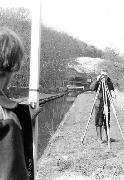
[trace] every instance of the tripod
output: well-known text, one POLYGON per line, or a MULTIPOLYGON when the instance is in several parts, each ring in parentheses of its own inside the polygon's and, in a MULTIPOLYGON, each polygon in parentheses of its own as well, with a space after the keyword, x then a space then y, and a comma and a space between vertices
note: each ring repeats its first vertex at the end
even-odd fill
POLYGON ((87 123, 86 126, 82 139, 81 140, 83 144, 84 142, 84 138, 85 140, 86 133, 88 129, 88 128, 92 115, 95 105, 97 99, 101 88, 102 88, 103 101, 104 107, 104 113, 106 122, 107 132, 108 150, 109 148, 109 151, 111 147, 110 146, 110 130, 109 125, 108 110, 108 99, 109 101, 113 111, 113 113, 117 122, 117 124, 121 133, 123 139, 124 141, 124 135, 118 119, 116 111, 114 105, 113 100, 107 85, 106 82, 105 77, 103 77, 100 82, 99 85, 94 101, 92 106, 89 118, 87 123))

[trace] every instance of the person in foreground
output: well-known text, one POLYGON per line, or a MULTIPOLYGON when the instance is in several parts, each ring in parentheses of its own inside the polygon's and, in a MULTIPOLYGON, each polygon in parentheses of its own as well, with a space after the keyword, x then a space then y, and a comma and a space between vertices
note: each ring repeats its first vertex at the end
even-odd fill
MULTIPOLYGON (((108 139, 107 133, 107 129, 106 120, 104 112, 104 104, 102 91, 102 87, 101 86, 95 105, 95 122, 96 130, 99 141, 99 142, 103 143, 102 142, 106 142, 108 139), (106 136, 106 140, 104 141, 103 141, 102 137, 103 131, 103 126, 105 131, 106 136)), ((101 83, 102 78, 105 78, 106 85, 108 86, 109 91, 113 98, 115 98, 114 89, 113 83, 112 82, 110 78, 108 77, 107 72, 106 72, 102 70, 100 75, 96 77, 98 78, 92 82, 90 86, 90 89, 94 91, 97 91, 99 86, 99 83, 101 83)), ((108 97, 107 97, 108 113, 108 123, 110 129, 110 102, 108 97)))
POLYGON ((16 102, 10 99, 5 95, 5 91, 7 87, 15 72, 16 72, 20 69, 23 59, 24 53, 22 43, 16 33, 7 28, 2 28, 1 26, 0 31, 0 180, 34 180, 33 163, 33 140, 32 129, 31 118, 29 109, 28 105, 19 104, 16 102))

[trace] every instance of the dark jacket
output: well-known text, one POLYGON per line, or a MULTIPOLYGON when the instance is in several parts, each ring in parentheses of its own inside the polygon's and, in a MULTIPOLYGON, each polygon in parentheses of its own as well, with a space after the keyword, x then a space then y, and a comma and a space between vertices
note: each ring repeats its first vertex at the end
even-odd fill
MULTIPOLYGON (((95 80, 91 83, 90 88, 90 90, 95 91, 97 91, 99 86, 99 82, 100 83, 102 82, 99 80, 95 80)), ((112 82, 110 78, 108 76, 106 80, 106 84, 108 87, 109 91, 112 90, 114 91, 114 87, 112 82)), ((98 99, 96 103, 97 104, 99 105, 99 103, 103 104, 103 99, 102 92, 102 88, 101 86, 100 91, 98 97, 98 99)))
POLYGON ((4 108, 2 109, 7 110, 8 114, 10 112, 17 115, 17 119, 15 120, 19 120, 22 130, 19 127, 16 122, 16 121, 12 120, 15 118, 7 119, 3 120, 3 116, 2 118, 0 114, 0 180, 34 180, 33 165, 33 139, 32 130, 31 119, 28 105, 25 105, 19 104, 5 97, 0 93, 0 105, 4 108))

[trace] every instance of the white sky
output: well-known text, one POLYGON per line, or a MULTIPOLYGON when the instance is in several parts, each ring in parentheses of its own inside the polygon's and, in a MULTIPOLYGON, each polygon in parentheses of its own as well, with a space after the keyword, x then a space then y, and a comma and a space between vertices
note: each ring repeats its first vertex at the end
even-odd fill
MULTIPOLYGON (((42 20, 43 24, 53 28, 59 31, 63 31, 66 32, 74 37, 78 38, 83 41, 87 43, 91 44, 99 48, 104 48, 108 46, 116 49, 120 52, 124 54, 124 18, 124 0, 42 0, 42 20)), ((1 7, 5 6, 10 7, 15 7, 19 6, 24 7, 30 9, 36 5, 37 0, 0 0, 0 5, 1 7)))
POLYGON ((124 0, 43 0, 42 7, 42 15, 43 23, 56 29, 65 31, 74 36, 85 42, 92 44, 98 47, 99 48, 105 48, 106 46, 110 46, 112 47, 120 50, 120 52, 124 53, 124 0))

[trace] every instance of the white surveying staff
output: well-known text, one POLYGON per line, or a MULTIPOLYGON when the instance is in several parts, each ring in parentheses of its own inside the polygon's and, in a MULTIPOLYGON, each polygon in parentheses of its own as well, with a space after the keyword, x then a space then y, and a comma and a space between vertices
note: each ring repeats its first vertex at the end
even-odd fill
POLYGON ((103 95, 104 109, 105 116, 107 129, 107 133, 108 145, 108 147, 109 151, 111 147, 110 146, 110 135, 109 128, 108 115, 108 104, 107 100, 108 102, 107 97, 106 86, 105 82, 105 78, 103 78, 102 81, 102 87, 103 95))
MULTIPOLYGON (((31 50, 30 67, 30 74, 29 91, 29 104, 33 107, 31 108, 38 109, 39 107, 39 84, 40 66, 40 59, 41 41, 41 0, 38 0, 33 2, 32 13, 32 18, 31 35, 31 50)), ((38 116, 35 120, 35 124, 33 127, 33 147, 34 165, 34 176, 36 179, 37 161, 37 153, 38 135, 38 116)))

